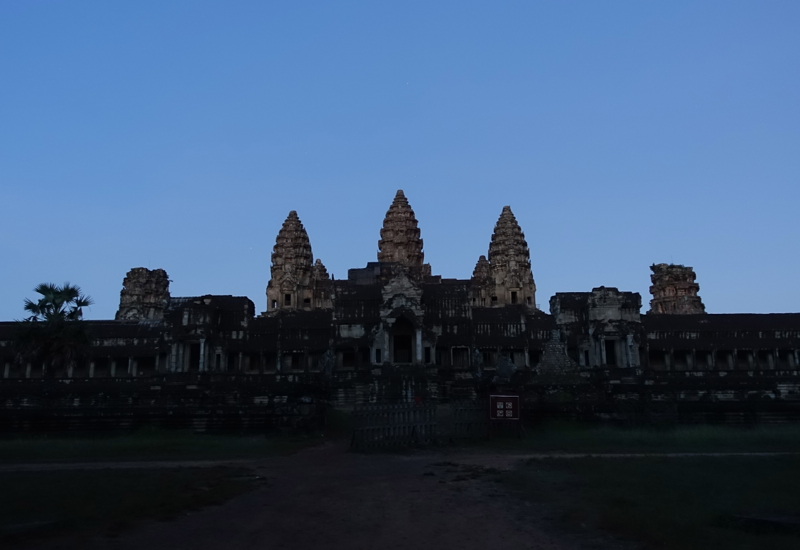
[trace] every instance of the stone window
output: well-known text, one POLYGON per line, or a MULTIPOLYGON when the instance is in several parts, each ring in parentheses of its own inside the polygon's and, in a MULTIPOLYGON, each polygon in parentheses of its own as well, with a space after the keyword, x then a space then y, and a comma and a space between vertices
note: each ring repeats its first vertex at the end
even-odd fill
POLYGON ((276 304, 278 304, 277 300, 272 300, 272 309, 277 309, 278 305, 276 304))
POLYGON ((284 295, 284 305, 286 306, 290 306, 291 304, 291 294, 288 294, 288 293, 284 295))
POLYGON ((376 349, 375 352, 375 362, 378 363, 382 363, 382 350, 380 349, 376 349))
POLYGON ((517 293, 516 291, 512 291, 511 294, 511 303, 513 304, 517 304, 517 293))
POLYGON ((491 300, 492 305, 496 305, 498 300, 497 296, 493 296, 492 295, 491 300))
POLYGON ((424 362, 427 364, 431 363, 431 348, 429 347, 425 347, 424 350, 424 362))
POLYGON ((304 298, 303 303, 305 307, 310 307, 311 303, 311 302, 310 298, 304 298))

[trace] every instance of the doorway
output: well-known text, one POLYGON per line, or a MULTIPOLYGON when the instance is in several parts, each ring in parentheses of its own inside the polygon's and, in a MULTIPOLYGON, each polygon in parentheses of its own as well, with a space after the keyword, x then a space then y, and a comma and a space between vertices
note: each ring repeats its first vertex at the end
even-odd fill
POLYGON ((413 351, 414 325, 404 318, 400 318, 395 321, 393 328, 393 358, 395 363, 413 363, 413 351))

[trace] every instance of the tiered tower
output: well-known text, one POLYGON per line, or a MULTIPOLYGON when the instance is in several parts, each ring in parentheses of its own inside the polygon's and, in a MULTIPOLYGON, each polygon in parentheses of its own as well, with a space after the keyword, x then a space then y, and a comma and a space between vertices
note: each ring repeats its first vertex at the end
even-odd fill
POLYGON ((699 284, 695 283, 696 275, 692 267, 680 265, 663 263, 650 266, 652 271, 650 292, 654 298, 650 301, 650 309, 648 313, 667 314, 705 314, 705 308, 699 295, 699 284))
POLYGON ((378 242, 378 261, 385 263, 396 263, 409 268, 413 271, 419 270, 422 274, 430 274, 430 264, 424 264, 423 242, 417 220, 402 190, 398 190, 394 199, 386 214, 380 234, 381 238, 378 242))
POLYGON ((473 305, 482 306, 499 306, 521 304, 532 310, 536 309, 535 294, 536 288, 531 269, 530 254, 524 234, 509 206, 505 206, 496 224, 489 248, 488 260, 482 255, 477 262, 472 280, 473 290, 473 305))
POLYGON ((162 320, 170 299, 168 274, 162 269, 151 270, 143 267, 130 269, 123 281, 123 288, 120 294, 120 303, 118 311, 115 316, 115 320, 162 320))
POLYGON ((267 287, 267 310, 328 309, 332 306, 329 289, 330 281, 327 271, 319 259, 314 263, 309 237, 295 210, 291 211, 278 233, 272 255, 271 278, 267 287))

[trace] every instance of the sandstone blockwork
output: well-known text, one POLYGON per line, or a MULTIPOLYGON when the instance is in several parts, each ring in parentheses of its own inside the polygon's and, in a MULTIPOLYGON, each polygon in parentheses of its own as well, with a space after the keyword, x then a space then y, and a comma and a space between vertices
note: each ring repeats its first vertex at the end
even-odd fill
POLYGON ((314 261, 309 237, 296 211, 290 211, 277 236, 271 259, 271 278, 267 287, 267 311, 292 310, 331 309, 328 271, 320 260, 314 261))
POLYGON ((650 303, 650 309, 648 313, 685 315, 690 314, 705 314, 705 307, 699 295, 699 284, 695 283, 696 275, 692 267, 663 263, 651 265, 651 277, 652 285, 649 290, 653 297, 650 303))
POLYGON ((378 243, 378 261, 385 263, 395 263, 419 271, 424 274, 430 275, 430 266, 424 263, 423 242, 417 219, 402 190, 398 190, 395 197, 386 214, 378 243))
POLYGON ((157 321, 162 319, 170 300, 168 275, 164 269, 156 269, 152 270, 142 267, 130 269, 123 281, 123 288, 120 294, 120 304, 114 320, 152 320, 157 321))
POLYGON ((495 227, 489 247, 488 258, 480 256, 473 273, 472 282, 472 306, 493 307, 521 304, 530 310, 536 310, 535 294, 536 288, 531 268, 530 253, 525 237, 510 207, 505 205, 495 227))

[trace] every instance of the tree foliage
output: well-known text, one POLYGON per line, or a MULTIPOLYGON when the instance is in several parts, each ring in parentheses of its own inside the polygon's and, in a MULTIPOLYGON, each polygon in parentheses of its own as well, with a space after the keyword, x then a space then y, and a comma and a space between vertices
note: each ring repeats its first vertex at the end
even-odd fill
POLYGON ((41 296, 36 302, 25 298, 24 309, 31 315, 20 323, 17 341, 17 362, 41 366, 45 374, 52 374, 56 369, 74 366, 87 352, 90 345, 90 338, 82 321, 83 309, 93 303, 90 297, 82 293, 80 287, 66 283, 60 286, 49 283, 42 283, 33 290, 41 296))

